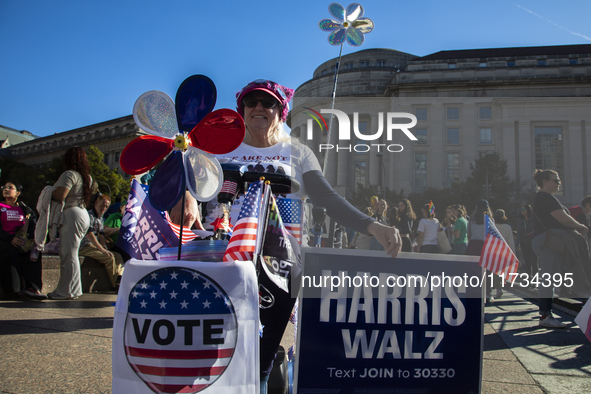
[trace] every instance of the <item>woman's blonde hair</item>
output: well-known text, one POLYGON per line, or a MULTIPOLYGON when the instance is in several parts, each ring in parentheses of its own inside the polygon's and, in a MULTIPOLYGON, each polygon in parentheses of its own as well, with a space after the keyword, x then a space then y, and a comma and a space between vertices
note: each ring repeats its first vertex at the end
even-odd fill
MULTIPOLYGON (((289 134, 285 131, 284 123, 280 121, 277 124, 277 125, 273 131, 277 136, 277 142, 290 142, 291 138, 289 134)), ((245 128, 245 136, 243 142, 248 145, 251 140, 251 137, 247 125, 245 128)))

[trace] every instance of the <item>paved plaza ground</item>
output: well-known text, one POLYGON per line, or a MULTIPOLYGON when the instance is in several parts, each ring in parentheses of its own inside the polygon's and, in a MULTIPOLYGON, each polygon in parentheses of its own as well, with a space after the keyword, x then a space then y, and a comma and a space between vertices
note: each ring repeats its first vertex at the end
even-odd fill
MULTIPOLYGON (((111 393, 111 343, 115 293, 85 294, 75 301, 0 301, 0 393, 22 394, 35 393, 111 393)), ((527 294, 516 295, 506 292, 504 297, 486 306, 485 313, 482 393, 555 393, 582 394, 591 392, 591 344, 573 322, 574 313, 556 312, 560 319, 571 324, 565 330, 551 330, 537 327, 537 306, 527 299, 527 294)), ((287 348, 294 337, 291 324, 284 339, 284 344, 287 348)))

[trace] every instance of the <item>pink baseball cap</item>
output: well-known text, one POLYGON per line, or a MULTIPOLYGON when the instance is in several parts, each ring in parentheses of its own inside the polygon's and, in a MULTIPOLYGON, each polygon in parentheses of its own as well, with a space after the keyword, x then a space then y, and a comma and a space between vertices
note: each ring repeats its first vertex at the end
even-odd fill
POLYGON ((246 85, 241 91, 236 94, 237 106, 237 112, 242 116, 244 116, 244 105, 242 101, 245 96, 250 92, 258 90, 266 92, 276 99, 282 107, 281 120, 285 123, 289 109, 289 102, 293 96, 294 90, 283 86, 269 80, 258 79, 246 85))

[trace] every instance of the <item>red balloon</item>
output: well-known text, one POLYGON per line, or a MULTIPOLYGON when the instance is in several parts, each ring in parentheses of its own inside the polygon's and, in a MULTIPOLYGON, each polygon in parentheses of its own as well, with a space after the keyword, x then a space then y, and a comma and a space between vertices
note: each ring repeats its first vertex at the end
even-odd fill
POLYGON ((150 170, 168 154, 172 149, 174 144, 174 140, 152 135, 144 135, 136 138, 128 143, 122 152, 120 158, 120 166, 125 172, 131 175, 138 175, 146 172, 150 170))
POLYGON ((245 135, 245 127, 243 118, 235 111, 228 109, 220 109, 210 113, 200 122, 193 129, 189 134, 191 145, 206 152, 213 154, 224 154, 232 151, 239 147, 243 140, 245 135))

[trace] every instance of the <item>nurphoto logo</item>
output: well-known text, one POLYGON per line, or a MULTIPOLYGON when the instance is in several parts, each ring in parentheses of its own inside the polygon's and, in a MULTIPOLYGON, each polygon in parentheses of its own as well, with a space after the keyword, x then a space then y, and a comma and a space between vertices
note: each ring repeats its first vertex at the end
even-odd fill
MULTIPOLYGON (((340 110, 334 109, 320 109, 320 113, 310 108, 306 107, 304 108, 311 112, 305 112, 313 118, 307 120, 307 140, 313 140, 313 121, 316 121, 321 131, 328 128, 327 123, 322 114, 332 114, 338 119, 338 140, 346 142, 350 141, 352 136, 351 131, 351 122, 353 125, 353 132, 355 139, 365 141, 374 141, 380 139, 384 132, 384 124, 385 122, 386 140, 392 141, 394 131, 399 130, 411 141, 417 141, 417 139, 410 131, 417 123, 417 119, 415 115, 404 112, 378 112, 378 127, 376 132, 372 134, 366 134, 359 131, 359 112, 353 112, 353 122, 350 121, 349 115, 340 110), (401 119, 407 119, 411 122, 399 123, 401 119)), ((319 145, 319 152, 330 150, 355 152, 362 153, 372 150, 379 152, 385 151, 395 153, 403 151, 403 146, 399 144, 369 143, 361 143, 344 145, 338 144, 332 144, 327 142, 319 145)))

